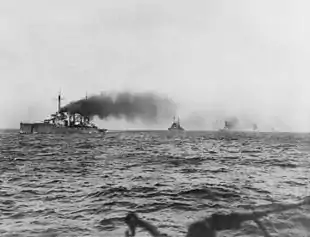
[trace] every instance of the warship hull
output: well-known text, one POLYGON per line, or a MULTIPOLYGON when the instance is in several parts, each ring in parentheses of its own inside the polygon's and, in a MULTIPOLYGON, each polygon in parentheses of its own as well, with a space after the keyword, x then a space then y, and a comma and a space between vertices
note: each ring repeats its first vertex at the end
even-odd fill
POLYGON ((169 131, 186 131, 182 128, 168 128, 169 131))
POLYGON ((73 127, 57 126, 53 124, 41 123, 20 123, 20 133, 23 134, 65 134, 80 133, 84 134, 91 133, 106 133, 108 129, 101 129, 89 127, 73 127))

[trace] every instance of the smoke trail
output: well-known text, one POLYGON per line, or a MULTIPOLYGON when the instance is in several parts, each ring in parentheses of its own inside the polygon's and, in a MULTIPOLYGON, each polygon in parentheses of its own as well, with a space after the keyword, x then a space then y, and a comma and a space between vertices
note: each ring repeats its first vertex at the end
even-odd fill
POLYGON ((231 117, 226 119, 226 124, 227 128, 232 129, 238 128, 237 127, 239 123, 239 122, 238 118, 234 117, 231 117))
POLYGON ((104 93, 87 98, 72 102, 62 108, 61 107, 61 112, 78 113, 84 116, 93 117, 97 116, 101 119, 108 119, 109 117, 120 118, 124 118, 128 121, 133 121, 138 119, 145 123, 155 123, 161 120, 171 118, 176 113, 176 106, 171 100, 152 93, 135 93, 123 92, 115 94, 109 93, 104 93))

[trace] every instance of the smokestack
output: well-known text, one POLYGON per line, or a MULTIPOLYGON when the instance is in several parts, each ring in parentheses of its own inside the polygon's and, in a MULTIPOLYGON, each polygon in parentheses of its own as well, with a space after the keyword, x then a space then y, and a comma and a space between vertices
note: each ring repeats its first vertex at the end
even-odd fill
POLYGON ((61 96, 59 93, 58 98, 58 112, 60 112, 61 106, 61 96))

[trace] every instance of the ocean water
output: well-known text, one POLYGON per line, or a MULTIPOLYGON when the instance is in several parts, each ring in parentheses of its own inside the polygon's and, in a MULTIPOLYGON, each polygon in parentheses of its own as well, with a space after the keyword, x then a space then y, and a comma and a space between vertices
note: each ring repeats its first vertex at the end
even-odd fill
MULTIPOLYGON (((128 211, 136 211, 142 217, 156 225, 163 232, 173 236, 183 236, 189 223, 219 211, 226 212, 238 210, 245 211, 254 206, 267 205, 277 202, 295 202, 310 194, 309 190, 310 150, 310 134, 270 133, 247 133, 189 132, 182 134, 172 134, 165 131, 151 132, 118 132, 105 135, 21 135, 13 131, 0 133, 0 237, 15 236, 58 236, 65 237, 102 236, 122 237, 126 228, 123 219, 128 211)), ((306 207, 271 215, 261 220, 272 236, 292 236, 299 237, 310 236, 310 207, 306 207)), ((220 232, 218 236, 264 236, 255 223, 249 221, 244 223, 240 230, 220 232)), ((138 231, 137 237, 149 236, 146 232, 138 231)))

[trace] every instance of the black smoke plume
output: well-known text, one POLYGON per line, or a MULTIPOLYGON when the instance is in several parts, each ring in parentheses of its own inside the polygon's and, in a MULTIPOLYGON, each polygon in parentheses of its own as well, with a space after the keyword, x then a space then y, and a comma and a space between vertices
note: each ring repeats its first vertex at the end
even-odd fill
POLYGON ((239 122, 238 118, 234 117, 231 117, 226 119, 226 124, 225 124, 228 129, 233 129, 237 128, 238 124, 239 126, 239 122))
POLYGON ((170 119, 175 115, 176 110, 176 106, 173 101, 158 95, 151 93, 135 93, 124 92, 120 93, 102 93, 99 95, 95 95, 87 98, 72 102, 61 108, 61 112, 76 113, 92 118, 97 116, 101 119, 116 118, 124 118, 128 121, 132 121, 139 120, 145 123, 155 123, 161 120, 170 119))

